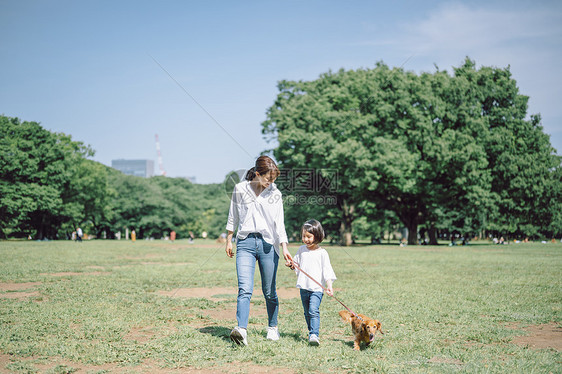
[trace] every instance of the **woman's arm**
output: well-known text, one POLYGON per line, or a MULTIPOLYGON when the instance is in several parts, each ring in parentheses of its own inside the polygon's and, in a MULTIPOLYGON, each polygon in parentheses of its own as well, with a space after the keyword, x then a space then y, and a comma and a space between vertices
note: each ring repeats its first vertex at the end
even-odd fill
POLYGON ((226 253, 228 257, 232 258, 234 254, 233 249, 232 243, 233 231, 227 231, 226 246, 226 253))

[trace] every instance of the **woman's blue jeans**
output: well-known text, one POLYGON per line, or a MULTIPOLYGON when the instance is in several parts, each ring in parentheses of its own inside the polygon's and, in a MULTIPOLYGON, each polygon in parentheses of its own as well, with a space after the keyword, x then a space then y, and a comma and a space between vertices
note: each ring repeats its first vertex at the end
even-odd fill
POLYGON ((256 262, 258 263, 261 277, 262 287, 262 291, 265 298, 268 317, 268 326, 273 327, 277 326, 277 321, 279 305, 278 298, 276 291, 276 276, 278 265, 279 256, 272 245, 265 242, 260 234, 249 234, 246 238, 237 241, 236 256, 236 263, 238 282, 237 315, 238 327, 247 328, 249 318, 250 302, 253 291, 256 262))
POLYGON ((323 292, 315 292, 304 289, 300 289, 300 294, 303 307, 304 310, 304 314, 307 325, 309 331, 309 335, 315 334, 315 335, 319 336, 320 320, 320 312, 319 308, 323 296, 323 292))

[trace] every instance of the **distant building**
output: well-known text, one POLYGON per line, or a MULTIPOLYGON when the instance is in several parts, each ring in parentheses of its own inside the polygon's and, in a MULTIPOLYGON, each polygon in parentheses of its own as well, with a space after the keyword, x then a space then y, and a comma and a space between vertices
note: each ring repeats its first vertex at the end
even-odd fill
POLYGON ((134 160, 118 159, 116 160, 112 160, 111 167, 122 172, 123 173, 128 175, 132 175, 147 178, 154 176, 154 160, 134 160))

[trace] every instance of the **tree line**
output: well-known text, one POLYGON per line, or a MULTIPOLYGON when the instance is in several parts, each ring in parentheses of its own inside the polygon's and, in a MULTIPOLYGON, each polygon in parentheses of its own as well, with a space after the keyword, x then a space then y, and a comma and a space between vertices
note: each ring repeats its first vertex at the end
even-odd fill
POLYGON ((179 238, 188 238, 190 230, 197 236, 206 231, 210 237, 218 237, 224 229, 229 203, 221 184, 198 185, 181 178, 152 177, 144 178, 127 175, 87 158, 94 155, 94 150, 79 141, 73 141, 69 135, 50 132, 35 122, 23 122, 16 118, 0 116, 0 238, 66 239, 79 226, 92 236, 111 238, 118 232, 125 233, 125 229, 135 230, 139 238, 160 238, 175 229, 179 238))
POLYGON ((337 204, 297 205, 289 212, 290 216, 314 217, 325 221, 333 231, 339 231, 343 244, 352 244, 354 225, 380 232, 390 222, 398 222, 409 229, 409 244, 418 243, 418 231, 432 244, 437 244, 437 233, 444 230, 473 235, 491 233, 510 237, 551 237, 562 234, 562 177, 561 160, 543 130, 540 115, 527 115, 528 97, 520 94, 509 68, 477 67, 468 57, 451 75, 437 68, 435 72, 417 74, 388 66, 381 62, 371 69, 329 71, 313 81, 281 81, 278 85, 279 92, 262 125, 263 136, 278 143, 271 152, 283 168, 294 174, 288 180, 288 194, 303 196, 322 195, 336 197, 337 204), (295 174, 305 179, 299 183, 309 187, 296 191, 293 186, 300 182, 295 174))
MULTIPOLYGON (((334 240, 348 246, 356 235, 378 237, 393 227, 404 226, 409 231, 408 243, 417 244, 419 236, 436 245, 439 232, 486 236, 490 233, 507 237, 551 238, 562 235, 562 162, 542 128, 540 115, 527 115, 528 96, 521 95, 509 68, 477 67, 469 58, 451 74, 437 69, 432 73, 417 74, 388 66, 381 62, 371 69, 329 71, 313 81, 279 81, 279 92, 262 125, 263 136, 278 143, 275 148, 268 151, 278 162, 282 173, 276 182, 284 195, 287 234, 298 242, 300 225, 308 218, 319 219, 334 240)), ((98 237, 109 237, 126 228, 135 229, 139 237, 162 237, 174 229, 180 238, 206 231, 211 238, 223 233, 229 206, 229 193, 240 176, 232 171, 222 184, 199 185, 180 178, 153 177, 148 179, 126 175, 89 159, 95 151, 65 134, 47 131, 38 124, 0 115, 0 237, 66 238, 79 224, 98 237)))

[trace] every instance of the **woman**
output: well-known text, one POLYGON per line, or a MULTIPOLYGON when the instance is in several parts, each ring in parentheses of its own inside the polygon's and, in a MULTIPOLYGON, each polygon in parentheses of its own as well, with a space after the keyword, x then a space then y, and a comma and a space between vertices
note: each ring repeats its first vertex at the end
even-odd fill
POLYGON ((238 283, 237 314, 238 326, 231 331, 230 338, 237 344, 247 345, 247 328, 256 262, 259 266, 262 284, 262 290, 265 298, 268 317, 268 326, 267 339, 278 340, 279 334, 277 326, 278 306, 278 298, 276 292, 276 278, 279 256, 279 246, 282 246, 283 256, 288 267, 291 262, 292 258, 287 248, 288 239, 285 231, 282 195, 274 183, 280 172, 274 161, 267 156, 260 156, 256 161, 255 166, 246 173, 245 180, 236 185, 233 192, 227 224, 226 255, 232 258, 234 254, 232 244, 232 236, 237 229, 236 264, 238 283))

